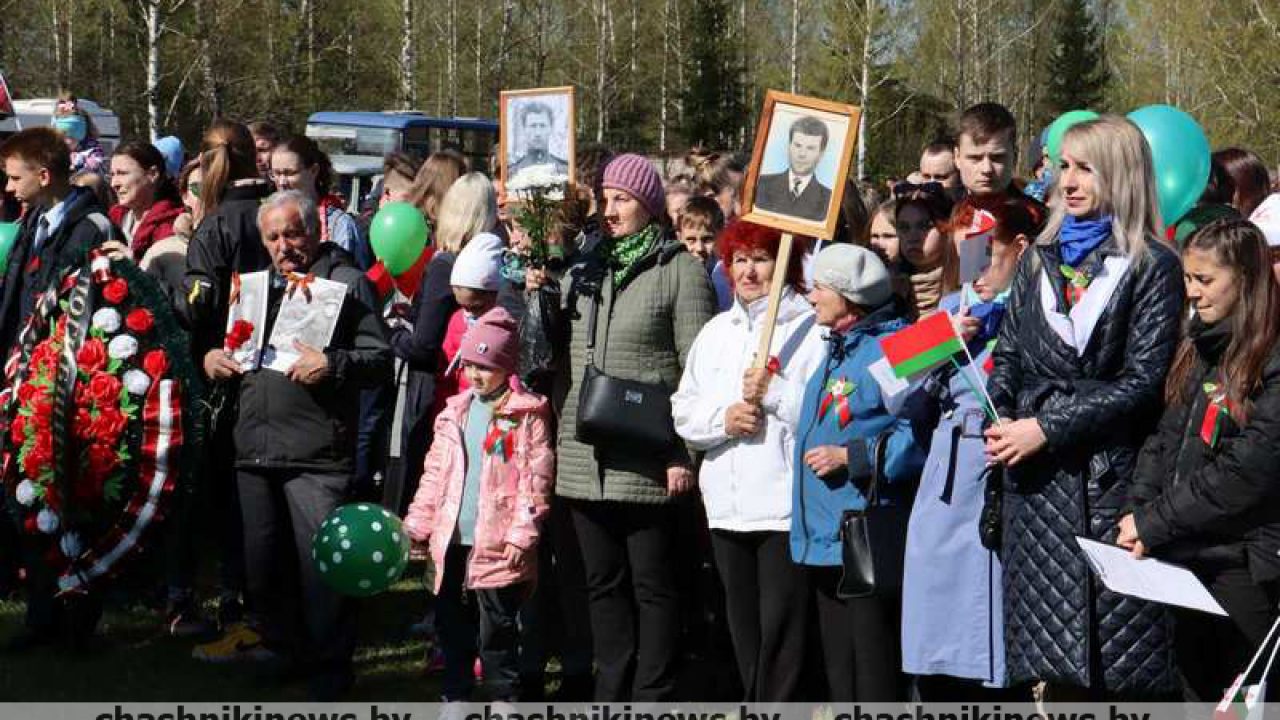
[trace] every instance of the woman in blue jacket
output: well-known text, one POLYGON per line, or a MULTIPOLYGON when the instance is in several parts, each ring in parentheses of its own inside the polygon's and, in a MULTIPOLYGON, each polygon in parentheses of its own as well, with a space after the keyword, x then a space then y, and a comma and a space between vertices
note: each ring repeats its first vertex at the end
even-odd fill
POLYGON ((823 364, 807 384, 800 419, 791 531, 792 560, 807 568, 814 591, 830 698, 835 702, 903 700, 899 672, 898 597, 879 593, 867 598, 845 599, 837 595, 842 560, 839 522, 844 511, 864 508, 877 444, 884 443, 882 475, 888 486, 880 494, 884 502, 910 502, 912 481, 917 477, 924 457, 908 420, 896 418, 887 411, 880 390, 867 368, 883 357, 878 339, 906 326, 903 307, 893 297, 889 274, 879 257, 865 248, 841 244, 822 249, 814 263, 814 288, 809 295, 819 325, 829 329, 828 347, 823 364))

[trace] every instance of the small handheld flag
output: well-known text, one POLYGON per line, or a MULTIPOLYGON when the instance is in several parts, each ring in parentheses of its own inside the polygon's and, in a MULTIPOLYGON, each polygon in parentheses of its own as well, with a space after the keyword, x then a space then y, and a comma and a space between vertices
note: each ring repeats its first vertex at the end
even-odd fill
POLYGON ((932 369, 946 362, 952 355, 964 351, 964 347, 956 333, 949 314, 945 312, 937 312, 904 329, 882 338, 880 342, 883 353, 898 378, 907 378, 932 369))

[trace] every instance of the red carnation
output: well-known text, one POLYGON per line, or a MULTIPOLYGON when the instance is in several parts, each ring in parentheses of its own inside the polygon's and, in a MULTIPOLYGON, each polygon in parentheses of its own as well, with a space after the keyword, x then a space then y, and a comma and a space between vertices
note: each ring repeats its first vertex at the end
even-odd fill
POLYGON ((128 285, 123 279, 117 278, 108 283, 103 289, 103 297, 109 302, 113 304, 120 304, 128 295, 128 285))
POLYGON ((88 339, 77 353, 76 357, 78 368, 90 373, 105 369, 108 357, 106 345, 100 340, 96 338, 88 339))
POLYGON ((154 324, 154 317, 150 311, 144 308, 138 308, 128 313, 125 319, 125 324, 127 328, 136 334, 141 335, 147 334, 152 328, 154 324))
POLYGON ((253 323, 243 319, 237 319, 227 334, 224 343, 226 349, 233 352, 238 349, 251 339, 254 328, 253 323))
POLYGON ((111 407, 113 408, 117 405, 122 386, 121 381, 115 377, 104 372, 95 372, 90 379, 87 391, 88 396, 101 408, 111 407))
POLYGON ((147 353, 144 357, 142 363, 143 370, 154 380, 158 380, 166 375, 169 369, 169 362, 166 353, 160 349, 156 349, 147 353))

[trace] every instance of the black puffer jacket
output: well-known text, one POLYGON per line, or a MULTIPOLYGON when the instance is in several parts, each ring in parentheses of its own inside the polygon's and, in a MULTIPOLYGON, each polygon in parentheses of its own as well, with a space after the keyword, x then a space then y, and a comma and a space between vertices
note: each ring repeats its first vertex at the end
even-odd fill
POLYGON ((1221 360, 1232 337, 1225 323, 1206 327, 1195 321, 1189 334, 1197 352, 1197 363, 1189 377, 1182 397, 1191 400, 1167 407, 1157 432, 1148 440, 1139 459, 1132 491, 1138 535, 1154 556, 1186 564, 1196 571, 1245 566, 1258 583, 1280 578, 1280 484, 1276 483, 1276 469, 1280 467, 1280 344, 1273 348, 1257 389, 1252 395, 1249 416, 1243 429, 1223 413, 1217 442, 1211 447, 1200 436, 1209 401, 1204 383, 1222 384, 1221 360))
MULTIPOLYGON (((345 283, 348 289, 332 339, 324 352, 329 364, 329 375, 316 385, 303 385, 292 381, 283 373, 263 368, 246 373, 239 384, 238 411, 235 426, 235 447, 238 467, 253 469, 291 469, 349 473, 354 471, 361 389, 371 388, 391 377, 393 357, 382 320, 371 308, 376 292, 348 254, 335 244, 322 243, 320 256, 307 271, 315 276, 345 283)), ((264 337, 269 337, 285 290, 273 283, 270 293, 264 337)))
POLYGON ((271 185, 258 180, 244 181, 228 189, 216 210, 202 219, 188 248, 186 273, 183 290, 174 300, 180 315, 187 322, 192 338, 194 360, 198 368, 203 367, 203 358, 208 351, 222 346, 226 323, 231 274, 235 272, 246 273, 264 270, 270 266, 270 259, 262 243, 257 217, 262 201, 272 193, 271 185))
MULTIPOLYGON (((1163 607, 1107 591, 1093 576, 1074 538, 1078 535, 1112 541, 1121 511, 1126 505, 1137 452, 1159 418, 1163 384, 1176 347, 1184 291, 1179 262, 1171 250, 1153 240, 1142 262, 1124 270, 1080 354, 1056 332, 1044 305, 1048 304, 1058 325, 1066 324, 1063 285, 1057 241, 1041 241, 1025 254, 1014 281, 1008 314, 1001 326, 989 388, 1001 417, 1037 419, 1047 438, 1047 447, 1008 473, 1004 513, 1005 608, 1009 682, 1015 684, 1035 679, 1132 695, 1172 692, 1177 686, 1172 657, 1170 618, 1163 607), (1043 299, 1042 282, 1050 282, 1052 300, 1043 299)), ((1123 255, 1110 239, 1080 266, 1098 278, 1089 293, 1106 291, 1098 271, 1109 258, 1123 263, 1123 255)))

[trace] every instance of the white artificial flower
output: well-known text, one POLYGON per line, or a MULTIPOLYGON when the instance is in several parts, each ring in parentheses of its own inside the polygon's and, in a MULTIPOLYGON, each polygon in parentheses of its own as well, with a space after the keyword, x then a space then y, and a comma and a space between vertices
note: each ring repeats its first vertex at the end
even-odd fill
POLYGON ((125 387, 131 395, 145 395, 151 384, 151 379, 144 371, 137 369, 130 369, 124 373, 122 380, 125 387))
POLYGON ((60 520, 57 514, 53 511, 47 508, 41 510, 37 516, 37 527, 42 533, 49 534, 55 533, 60 528, 60 520))
POLYGON ((120 313, 116 310, 112 308, 103 308, 94 312, 92 319, 92 323, 93 327, 97 328, 108 334, 112 334, 116 332, 120 329, 122 321, 120 313))
POLYGON ((80 555, 83 549, 80 539, 76 533, 74 531, 66 533, 62 536, 59 542, 60 549, 65 557, 74 559, 80 555))
POLYGON ((122 334, 111 339, 108 345, 108 353, 110 357, 114 359, 125 360, 135 355, 138 350, 138 341, 133 336, 126 334, 122 334))
POLYGON ((15 491, 15 496, 18 502, 25 506, 31 506, 34 502, 36 498, 36 486, 28 479, 24 479, 17 487, 15 491))

